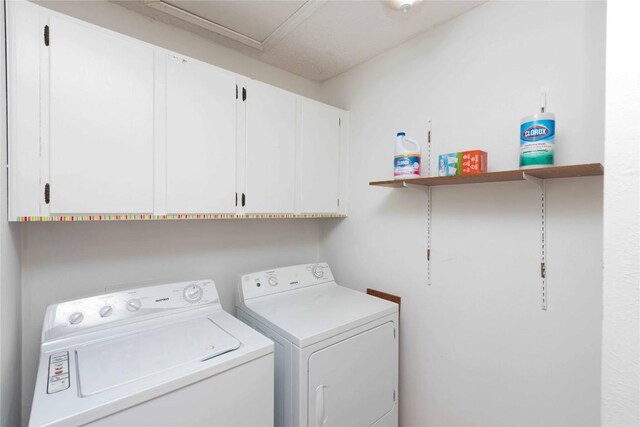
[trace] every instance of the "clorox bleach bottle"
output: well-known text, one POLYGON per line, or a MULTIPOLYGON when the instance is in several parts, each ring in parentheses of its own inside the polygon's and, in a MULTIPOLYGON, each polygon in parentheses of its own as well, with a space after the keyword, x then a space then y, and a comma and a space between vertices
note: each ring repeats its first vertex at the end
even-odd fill
POLYGON ((521 119, 520 130, 520 161, 520 169, 545 167, 554 165, 555 149, 555 115, 546 111, 546 92, 542 92, 542 101, 539 113, 527 116, 521 119))
POLYGON ((405 132, 398 132, 395 146, 394 169, 394 179, 400 179, 415 178, 420 176, 421 158, 421 150, 420 146, 417 142, 407 138, 405 132))

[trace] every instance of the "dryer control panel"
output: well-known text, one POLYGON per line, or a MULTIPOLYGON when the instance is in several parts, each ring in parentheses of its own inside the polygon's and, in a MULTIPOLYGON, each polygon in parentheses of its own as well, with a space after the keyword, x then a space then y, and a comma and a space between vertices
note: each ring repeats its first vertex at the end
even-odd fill
POLYGON ((172 310, 184 310, 209 304, 215 304, 220 305, 217 291, 213 280, 199 280, 193 281, 165 284, 121 291, 62 303, 49 306, 46 312, 43 331, 42 342, 77 333, 82 330, 119 321, 138 319, 145 316, 157 315, 172 310))
POLYGON ((334 281, 332 273, 327 263, 313 263, 286 267, 243 275, 241 278, 241 283, 242 297, 247 300, 293 290, 306 287, 334 281))

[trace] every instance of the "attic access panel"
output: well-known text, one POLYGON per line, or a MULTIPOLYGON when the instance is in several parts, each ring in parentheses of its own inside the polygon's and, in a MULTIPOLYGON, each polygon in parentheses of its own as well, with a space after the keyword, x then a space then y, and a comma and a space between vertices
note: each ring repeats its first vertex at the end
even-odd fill
POLYGON ((256 0, 238 1, 220 1, 208 2, 193 0, 144 0, 145 5, 162 12, 262 51, 268 50, 311 15, 324 4, 325 0, 260 1, 256 0))

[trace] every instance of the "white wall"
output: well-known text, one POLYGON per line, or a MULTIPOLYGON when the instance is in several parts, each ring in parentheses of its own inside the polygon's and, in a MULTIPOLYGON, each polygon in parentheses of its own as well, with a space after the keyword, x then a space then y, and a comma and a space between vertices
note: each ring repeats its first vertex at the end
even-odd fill
POLYGON ((640 196, 640 133, 638 129, 640 118, 640 28, 636 19, 640 14, 640 3, 614 0, 608 3, 607 21, 607 67, 606 134, 605 158, 609 168, 605 171, 604 220, 604 305, 603 330, 602 409, 602 424, 606 426, 640 426, 640 196))
MULTIPOLYGON (((16 224, 22 233, 22 387, 23 423, 28 420, 35 379, 41 327, 45 308, 49 304, 103 292, 113 286, 156 279, 212 278, 216 281, 224 308, 233 311, 233 292, 239 274, 285 265, 319 261, 320 224, 318 220, 223 220, 218 221, 40 224, 16 224)), ((114 4, 102 1, 80 2, 63 1, 39 3, 55 10, 181 53, 312 98, 319 98, 319 84, 265 64, 176 27, 147 18, 114 4)), ((15 304, 20 299, 13 294, 7 303, 15 304)), ((16 360, 12 366, 20 366, 16 360)))
POLYGON ((476 148, 489 151, 489 170, 515 169, 518 165, 519 118, 537 111, 540 86, 548 90, 548 110, 557 113, 557 165, 603 161, 605 4, 596 2, 489 2, 323 84, 324 99, 350 110, 350 217, 341 222, 324 222, 323 253, 341 283, 360 289, 373 287, 402 296, 400 416, 402 425, 595 425, 599 423, 602 307, 602 177, 548 181, 547 187, 549 311, 540 311, 539 246, 539 194, 536 187, 524 182, 433 188, 432 286, 426 286, 426 198, 422 192, 369 187, 367 182, 391 177, 395 132, 401 130, 424 143, 427 119, 433 120, 433 154, 476 148))
MULTIPOLYGON (((21 415, 21 329, 20 325, 21 317, 21 299, 20 236, 19 226, 7 223, 7 195, 6 168, 0 174, 0 426, 13 426, 19 424, 21 415)), ((0 4, 0 99, 6 99, 5 73, 4 4, 0 4)), ((6 102, 0 102, 0 147, 6 147, 6 102)), ((0 149, 0 165, 6 165, 6 149, 0 149)))
POLYGON ((345 220, 210 221, 58 224, 22 224, 23 360, 23 421, 27 419, 33 389, 39 337, 44 310, 47 304, 99 292, 117 284, 163 278, 214 277, 220 289, 224 307, 230 310, 237 274, 279 265, 328 259, 341 283, 357 288, 374 287, 402 295, 401 418, 403 425, 591 425, 599 423, 601 296, 601 178, 559 180, 548 183, 548 242, 549 312, 539 310, 538 201, 535 187, 522 183, 434 189, 433 198, 433 286, 425 287, 425 198, 418 192, 370 188, 366 182, 390 176, 394 133, 400 129, 423 141, 426 119, 434 120, 434 153, 471 148, 488 150, 491 170, 516 168, 519 118, 536 110, 540 85, 549 91, 549 110, 558 114, 558 164, 603 161, 604 3, 488 3, 320 86, 171 26, 157 22, 107 2, 54 2, 48 7, 311 97, 323 97, 351 110, 351 216, 345 220))

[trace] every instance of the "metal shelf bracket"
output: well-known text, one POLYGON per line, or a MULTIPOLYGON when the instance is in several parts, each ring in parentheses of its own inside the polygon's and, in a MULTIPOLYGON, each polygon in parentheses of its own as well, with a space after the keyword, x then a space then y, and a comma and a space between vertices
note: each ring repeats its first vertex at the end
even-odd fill
POLYGON ((422 185, 413 184, 404 180, 402 183, 404 189, 405 188, 414 189, 426 192, 427 198, 427 251, 426 255, 427 267, 427 285, 431 287, 431 216, 432 196, 431 187, 422 185))
POLYGON ((529 175, 525 172, 523 172, 523 179, 537 186, 540 190, 541 198, 540 197, 541 209, 541 261, 540 265, 541 285, 541 310, 547 310, 548 300, 546 277, 546 180, 529 175))
MULTIPOLYGON (((426 259, 427 265, 427 285, 431 287, 431 218, 432 194, 431 187, 429 186, 415 184, 407 181, 402 181, 402 187, 405 188, 420 190, 425 192, 427 196, 427 231, 426 229, 427 247, 426 259)), ((427 125, 427 140, 426 161, 422 162, 423 171, 427 177, 431 176, 431 144, 432 124, 431 120, 428 120, 427 125)))

